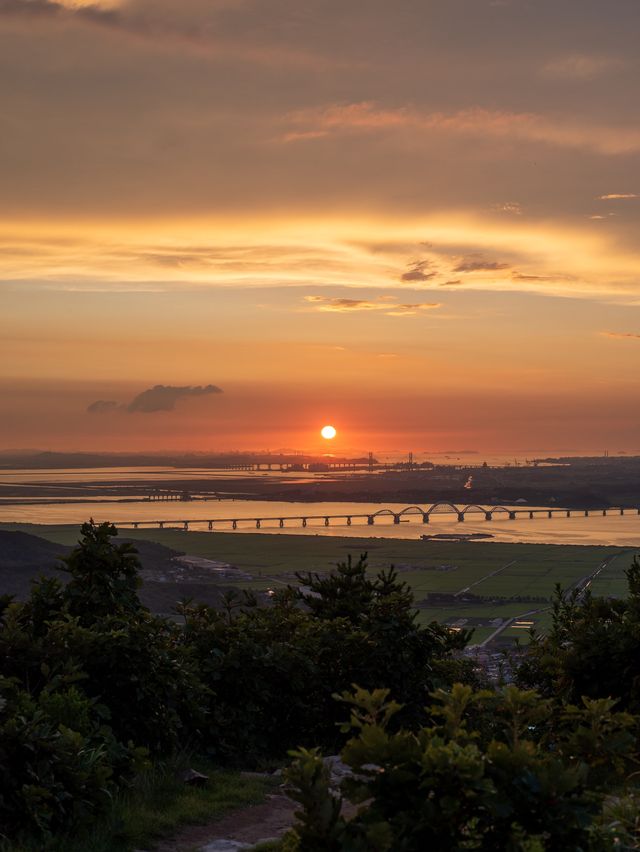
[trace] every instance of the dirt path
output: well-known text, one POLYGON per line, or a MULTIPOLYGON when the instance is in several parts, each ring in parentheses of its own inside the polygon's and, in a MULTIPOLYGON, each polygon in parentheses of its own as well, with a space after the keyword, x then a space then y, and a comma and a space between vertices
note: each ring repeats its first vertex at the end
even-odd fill
POLYGON ((292 825, 294 821, 293 815, 297 805, 284 794, 279 792, 268 795, 265 802, 237 810, 218 820, 207 824, 188 827, 181 830, 172 838, 166 839, 154 848, 154 852, 190 852, 213 843, 217 840, 232 840, 254 845, 260 841, 281 837, 292 825))

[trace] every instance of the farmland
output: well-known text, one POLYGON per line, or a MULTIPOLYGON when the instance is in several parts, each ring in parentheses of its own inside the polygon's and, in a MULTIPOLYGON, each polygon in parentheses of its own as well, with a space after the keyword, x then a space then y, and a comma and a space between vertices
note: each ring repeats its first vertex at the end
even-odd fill
MULTIPOLYGON (((617 596, 626 594, 625 572, 635 551, 628 547, 399 540, 378 538, 349 538, 314 536, 184 532, 172 529, 126 531, 127 538, 153 541, 188 555, 229 563, 239 569, 243 576, 232 582, 233 587, 264 592, 296 582, 295 571, 327 573, 349 554, 356 556, 367 552, 371 572, 394 565, 414 593, 420 620, 425 623, 434 620, 475 630, 473 642, 483 641, 506 619, 522 616, 521 623, 505 630, 504 635, 527 641, 529 625, 544 630, 549 622, 548 603, 558 582, 565 590, 585 580, 605 562, 605 566, 594 580, 591 587, 595 595, 617 596)), ((79 535, 76 526, 23 526, 19 528, 61 544, 73 544, 79 535)), ((187 588, 175 588, 175 599, 189 593, 187 588)))

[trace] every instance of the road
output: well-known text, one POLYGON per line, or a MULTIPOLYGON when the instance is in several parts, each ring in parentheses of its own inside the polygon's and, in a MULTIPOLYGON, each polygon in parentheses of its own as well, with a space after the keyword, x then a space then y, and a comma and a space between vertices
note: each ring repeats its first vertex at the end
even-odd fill
MULTIPOLYGON (((563 593, 566 600, 574 590, 578 590, 578 600, 581 600, 594 581, 604 569, 608 567, 611 563, 619 554, 612 554, 604 559, 592 573, 580 579, 563 593)), ((528 611, 509 618, 484 640, 478 647, 485 647, 507 629, 515 622, 526 617, 550 610, 551 606, 528 611)))

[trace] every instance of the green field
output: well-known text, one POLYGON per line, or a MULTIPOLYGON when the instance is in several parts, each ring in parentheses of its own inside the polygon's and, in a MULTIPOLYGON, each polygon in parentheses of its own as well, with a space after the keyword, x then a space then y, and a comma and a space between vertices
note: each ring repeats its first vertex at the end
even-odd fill
MULTIPOLYGON (((372 572, 395 564, 414 592, 421 621, 459 622, 460 626, 476 628, 473 642, 483 641, 506 619, 535 610, 542 610, 530 616, 537 628, 544 629, 549 623, 548 603, 526 600, 535 597, 551 598, 556 582, 568 589, 593 572, 607 559, 611 560, 591 585, 594 595, 621 596, 626 592, 625 573, 636 550, 627 547, 430 541, 374 538, 349 538, 276 534, 185 532, 178 530, 144 530, 126 530, 126 538, 151 540, 185 553, 230 563, 252 575, 252 580, 232 582, 234 586, 264 591, 295 582, 294 571, 328 572, 349 555, 367 553, 372 572), (429 593, 456 594, 467 588, 473 594, 484 599, 467 602, 450 600, 437 605, 423 602, 429 593), (512 600, 517 595, 525 600, 512 600)), ((6 528, 18 528, 60 543, 73 544, 78 538, 78 528, 69 526, 2 525, 6 528)), ((509 627, 504 634, 527 642, 528 630, 509 627)))

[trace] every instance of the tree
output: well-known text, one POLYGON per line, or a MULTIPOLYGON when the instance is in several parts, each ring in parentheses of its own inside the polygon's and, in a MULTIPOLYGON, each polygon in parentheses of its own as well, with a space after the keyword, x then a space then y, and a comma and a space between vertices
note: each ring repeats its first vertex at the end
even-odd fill
POLYGON ((138 575, 140 565, 135 548, 129 542, 117 546, 110 540, 119 534, 114 525, 106 522, 98 525, 91 520, 81 526, 82 537, 77 547, 63 561, 66 566, 64 570, 72 576, 65 589, 64 595, 67 611, 80 619, 81 624, 88 625, 98 618, 112 615, 133 614, 143 609, 136 591, 142 585, 138 575))
POLYGON ((538 687, 545 695, 556 696, 571 701, 579 701, 582 696, 597 698, 614 697, 620 699, 620 706, 633 712, 640 713, 640 563, 636 556, 626 573, 629 595, 627 599, 593 597, 588 590, 582 597, 576 590, 568 597, 558 585, 553 606, 552 628, 548 636, 534 635, 529 651, 518 671, 517 678, 522 685, 538 687))

